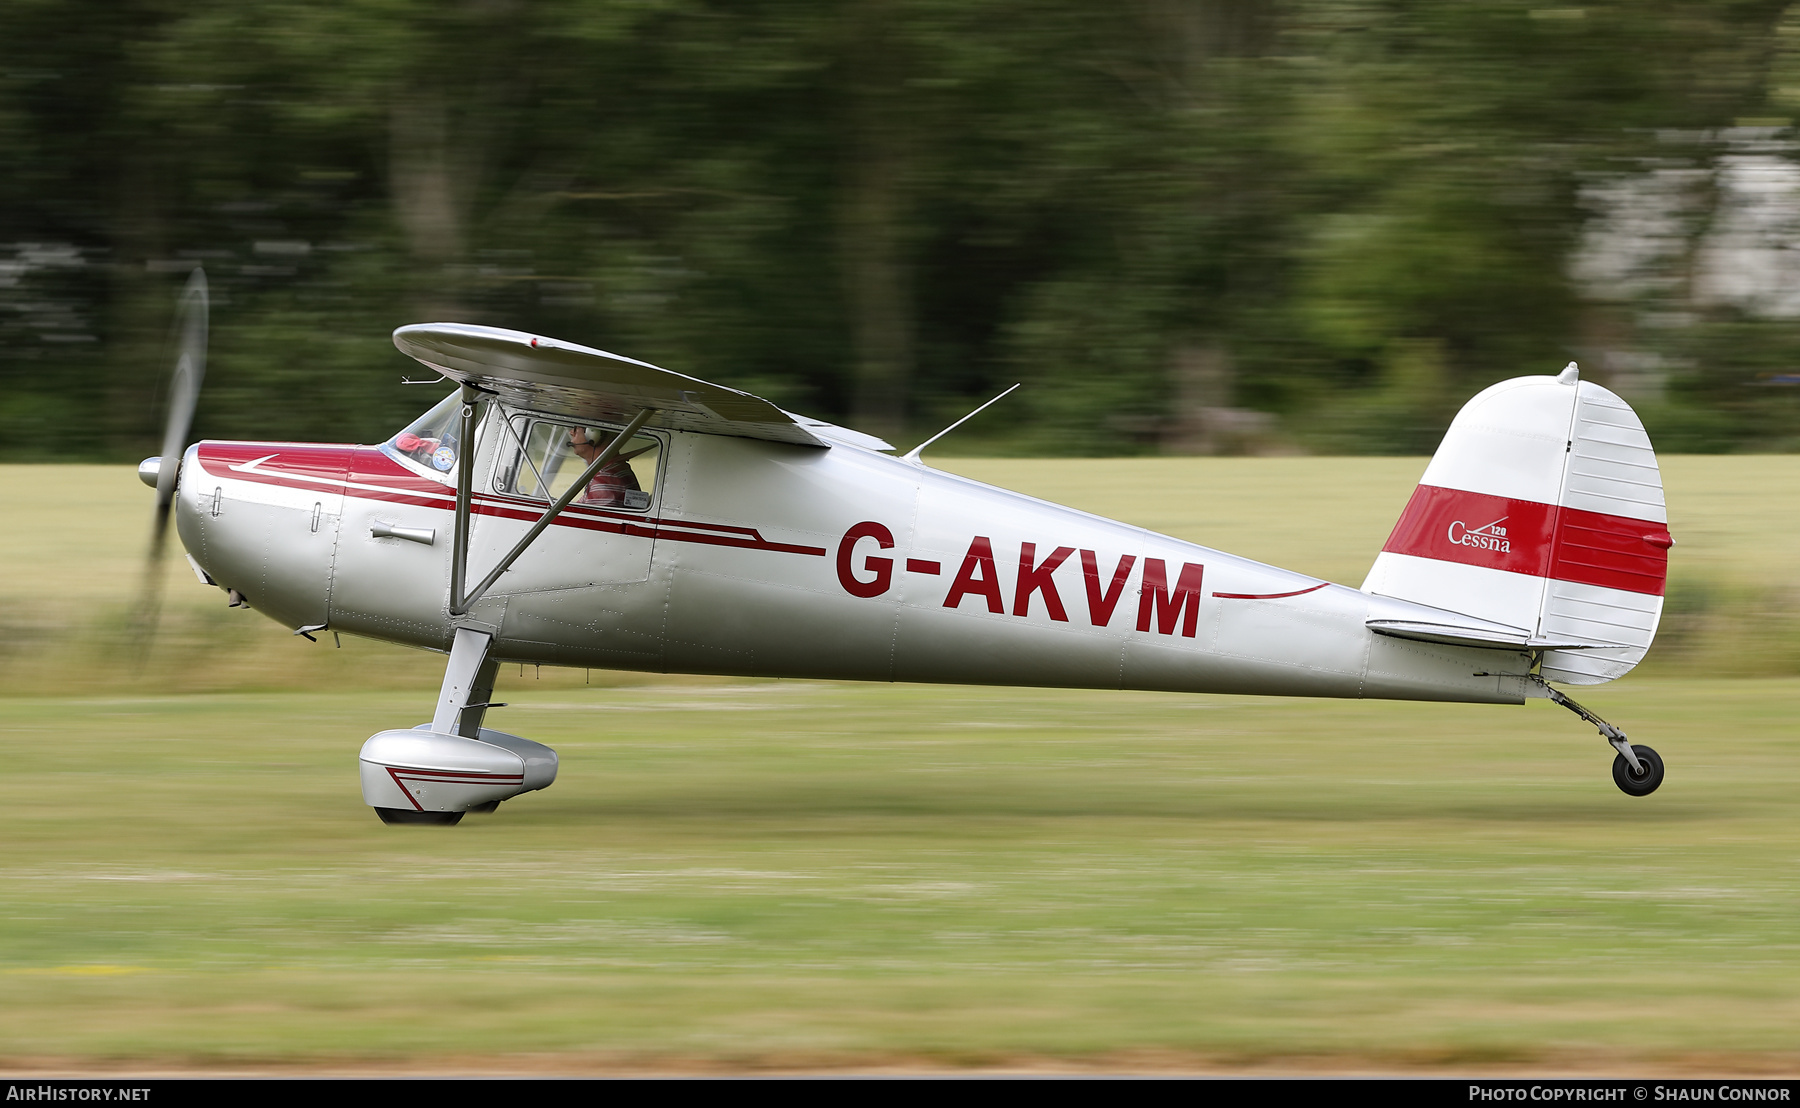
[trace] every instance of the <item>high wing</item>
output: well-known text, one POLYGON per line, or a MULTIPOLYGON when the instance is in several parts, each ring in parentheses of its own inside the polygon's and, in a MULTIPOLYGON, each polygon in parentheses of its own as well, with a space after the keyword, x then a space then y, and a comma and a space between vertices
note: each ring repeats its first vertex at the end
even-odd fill
POLYGON ((878 451, 894 449, 879 438, 787 412, 763 398, 604 351, 506 329, 454 323, 404 325, 392 334, 397 349, 454 381, 494 393, 504 404, 599 422, 624 422, 645 408, 656 410, 655 423, 666 428, 822 447, 840 443, 878 451))

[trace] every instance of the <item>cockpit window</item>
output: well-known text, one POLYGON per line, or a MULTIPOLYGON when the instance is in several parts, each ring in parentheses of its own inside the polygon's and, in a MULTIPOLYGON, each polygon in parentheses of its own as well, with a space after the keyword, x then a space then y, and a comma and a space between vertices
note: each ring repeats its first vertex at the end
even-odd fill
POLYGON ((385 451, 430 473, 453 479, 460 450, 460 391, 448 396, 383 445, 385 451))
MULTIPOLYGON (((512 433, 506 438, 502 466, 496 482, 500 490, 547 501, 560 497, 619 432, 616 428, 576 425, 516 415, 511 422, 512 433)), ((622 448, 609 464, 600 469, 573 502, 590 506, 642 512, 653 502, 662 442, 652 435, 638 434, 622 448)))

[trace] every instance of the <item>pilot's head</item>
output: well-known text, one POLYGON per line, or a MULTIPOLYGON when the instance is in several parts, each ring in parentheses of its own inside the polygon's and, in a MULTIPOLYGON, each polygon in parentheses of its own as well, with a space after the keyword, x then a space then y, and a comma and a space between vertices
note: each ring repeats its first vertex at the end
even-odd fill
POLYGON ((592 460, 601 448, 599 444, 600 434, 597 428, 575 427, 570 431, 570 445, 576 454, 586 460, 592 460))

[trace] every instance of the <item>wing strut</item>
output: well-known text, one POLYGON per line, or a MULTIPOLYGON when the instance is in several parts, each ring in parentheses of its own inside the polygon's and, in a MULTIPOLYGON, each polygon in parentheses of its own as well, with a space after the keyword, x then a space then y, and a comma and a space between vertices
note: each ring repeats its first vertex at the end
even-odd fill
POLYGON ((458 454, 458 477, 454 516, 449 612, 454 616, 466 615, 470 604, 463 596, 467 573, 467 561, 470 532, 470 515, 475 455, 474 449, 476 424, 475 406, 480 396, 480 389, 468 383, 461 383, 460 432, 458 454))
POLYGON ((450 613, 454 616, 465 616, 470 609, 549 525, 556 516, 587 489, 589 481, 606 465, 613 461, 625 444, 657 411, 653 408, 641 408, 630 422, 585 469, 580 476, 548 509, 498 564, 476 587, 465 594, 471 488, 473 480, 473 388, 464 384, 463 427, 463 448, 460 459, 452 566, 450 613))

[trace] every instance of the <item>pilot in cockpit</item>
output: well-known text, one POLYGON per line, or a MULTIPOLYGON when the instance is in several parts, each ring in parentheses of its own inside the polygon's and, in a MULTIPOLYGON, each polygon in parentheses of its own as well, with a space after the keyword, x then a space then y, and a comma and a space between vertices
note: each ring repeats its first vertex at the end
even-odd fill
MULTIPOLYGON (((625 457, 616 456, 591 478, 580 503, 609 507, 625 507, 627 492, 640 492, 640 483, 625 457)), ((598 428, 576 427, 571 430, 569 445, 585 466, 592 463, 610 439, 608 432, 598 428)))

